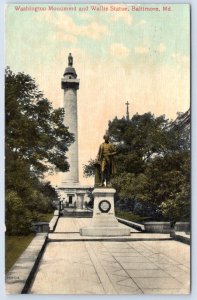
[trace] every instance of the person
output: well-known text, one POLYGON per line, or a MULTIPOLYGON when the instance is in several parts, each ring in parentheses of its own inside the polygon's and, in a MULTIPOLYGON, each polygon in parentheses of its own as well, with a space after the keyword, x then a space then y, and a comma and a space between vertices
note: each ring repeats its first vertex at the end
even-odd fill
POLYGON ((104 143, 103 143, 100 145, 96 161, 97 166, 99 166, 99 175, 100 182, 99 186, 101 187, 105 186, 105 182, 106 183, 106 187, 111 187, 111 178, 114 173, 115 173, 114 158, 114 157, 117 153, 115 147, 110 143, 109 142, 109 134, 105 134, 103 138, 104 138, 104 143))

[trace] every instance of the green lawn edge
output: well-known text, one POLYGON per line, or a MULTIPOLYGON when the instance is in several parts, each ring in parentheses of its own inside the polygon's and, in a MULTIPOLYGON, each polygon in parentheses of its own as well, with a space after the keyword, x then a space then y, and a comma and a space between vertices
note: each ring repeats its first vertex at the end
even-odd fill
MULTIPOLYGON (((20 256, 25 250, 31 242, 35 236, 34 232, 30 234, 25 236, 8 236, 6 233, 5 238, 5 273, 7 273, 11 268, 20 256)), ((42 221, 49 222, 52 218, 54 214, 52 213, 47 213, 49 214, 44 214, 40 216, 40 220, 42 221)))

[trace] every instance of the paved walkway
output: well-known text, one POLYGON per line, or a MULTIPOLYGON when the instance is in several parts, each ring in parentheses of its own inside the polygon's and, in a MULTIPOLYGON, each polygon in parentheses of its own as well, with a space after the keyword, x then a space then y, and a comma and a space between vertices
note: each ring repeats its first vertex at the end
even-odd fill
MULTIPOLYGON (((69 218, 63 217, 58 220, 58 223, 55 230, 55 233, 79 233, 80 228, 87 226, 89 226, 91 221, 91 218, 69 218)), ((130 231, 133 232, 138 232, 138 231, 132 228, 130 228, 130 231)), ((123 225, 125 224, 120 224, 120 226, 125 227, 129 227, 125 225, 123 225)))
MULTIPOLYGON (((110 240, 104 241, 86 241, 81 240, 49 242, 42 258, 34 281, 29 292, 32 294, 185 294, 189 293, 190 265, 190 246, 179 242, 171 240, 154 240, 129 241, 125 240, 119 242, 110 240)), ((57 225, 55 234, 62 235, 67 229, 67 233, 78 235, 79 227, 87 225, 90 220, 85 219, 60 218, 57 225)), ((130 235, 142 235, 135 231, 130 235)))

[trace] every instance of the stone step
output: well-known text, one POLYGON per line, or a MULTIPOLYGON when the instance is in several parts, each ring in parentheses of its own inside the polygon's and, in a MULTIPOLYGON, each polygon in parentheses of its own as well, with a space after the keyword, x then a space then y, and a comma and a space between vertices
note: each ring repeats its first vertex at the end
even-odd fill
POLYGON ((140 233, 133 233, 129 235, 131 236, 112 236, 108 237, 102 236, 103 237, 95 236, 82 236, 78 233, 50 233, 48 236, 48 242, 70 241, 156 241, 163 240, 161 241, 168 240, 172 240, 173 238, 168 234, 152 234, 142 233, 138 232, 140 233))

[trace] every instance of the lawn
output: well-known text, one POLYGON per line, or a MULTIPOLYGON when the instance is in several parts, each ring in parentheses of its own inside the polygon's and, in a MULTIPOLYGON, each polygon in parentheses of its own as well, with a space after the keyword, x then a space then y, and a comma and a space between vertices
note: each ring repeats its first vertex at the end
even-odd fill
MULTIPOLYGON (((33 233, 26 236, 5 236, 5 272, 7 273, 16 261, 24 251, 30 243, 35 236, 35 234, 33 233)), ((44 214, 40 216, 40 221, 44 221, 49 222, 53 216, 53 211, 52 213, 44 214)))
POLYGON ((50 222, 50 221, 54 215, 54 212, 49 213, 40 215, 39 220, 40 218, 40 221, 46 222, 50 222))
POLYGON ((7 273, 16 261, 18 258, 23 252, 25 250, 32 240, 34 238, 35 234, 29 234, 31 235, 23 236, 5 236, 5 272, 7 273))

